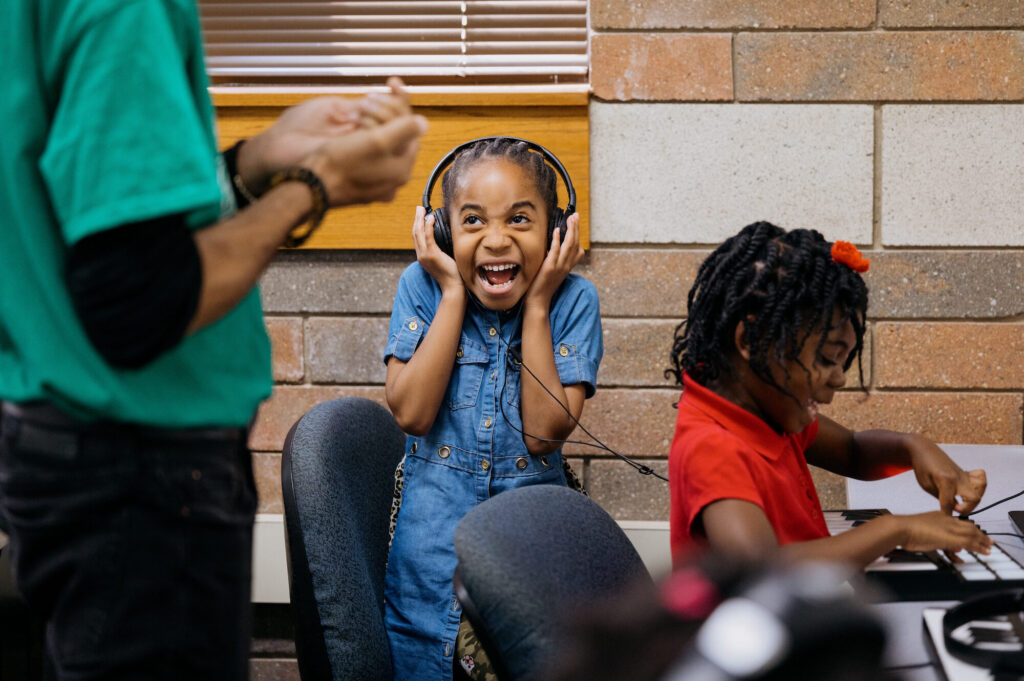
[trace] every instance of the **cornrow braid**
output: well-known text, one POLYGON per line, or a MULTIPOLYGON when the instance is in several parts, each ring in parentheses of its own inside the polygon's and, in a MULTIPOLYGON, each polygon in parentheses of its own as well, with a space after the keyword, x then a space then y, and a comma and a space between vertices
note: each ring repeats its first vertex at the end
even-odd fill
POLYGON ((460 182, 467 170, 481 160, 492 158, 504 158, 523 168, 533 179, 546 207, 548 219, 551 220, 557 205, 557 172, 546 163, 542 154, 531 150, 527 144, 521 140, 501 137, 495 137, 482 140, 460 152, 445 173, 442 182, 442 195, 445 207, 454 205, 455 195, 460 182))
POLYGON ((838 325, 850 321, 856 334, 856 343, 843 369, 847 371, 856 359, 862 386, 863 372, 861 361, 868 296, 867 288, 859 273, 831 259, 830 245, 816 230, 785 230, 764 221, 748 225, 713 251, 701 265, 687 299, 687 317, 676 329, 671 356, 672 366, 664 372, 681 384, 683 372, 704 386, 725 374, 734 375, 732 360, 736 325, 743 320, 746 340, 750 349, 750 367, 758 377, 785 393, 771 372, 772 364, 786 367, 787 361, 797 359, 805 342, 815 331, 823 332, 818 344, 819 352, 833 326, 833 314, 839 311, 838 325))

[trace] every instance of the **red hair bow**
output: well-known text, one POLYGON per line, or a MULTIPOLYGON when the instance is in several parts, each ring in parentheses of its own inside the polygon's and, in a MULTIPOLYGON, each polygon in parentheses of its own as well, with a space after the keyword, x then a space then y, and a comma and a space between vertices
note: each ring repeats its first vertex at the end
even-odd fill
POLYGON ((831 248, 831 257, 837 263, 843 264, 849 267, 856 272, 863 273, 868 271, 870 264, 870 259, 864 258, 859 250, 851 243, 844 241, 836 241, 831 248))

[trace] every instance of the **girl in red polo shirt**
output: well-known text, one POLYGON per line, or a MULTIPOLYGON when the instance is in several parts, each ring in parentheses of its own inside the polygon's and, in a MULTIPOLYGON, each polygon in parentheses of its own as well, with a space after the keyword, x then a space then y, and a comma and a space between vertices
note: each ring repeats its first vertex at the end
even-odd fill
POLYGON ((991 540, 974 525, 951 516, 952 511, 967 513, 977 505, 987 485, 984 470, 964 472, 932 441, 918 435, 882 430, 853 432, 817 412, 846 383, 845 373, 856 360, 860 371, 868 291, 860 275, 870 263, 847 242, 827 243, 816 230, 783 230, 767 222, 757 222, 722 244, 703 262, 688 297, 688 317, 677 329, 672 355, 673 373, 683 389, 669 462, 672 550, 678 556, 697 543, 738 558, 759 559, 781 547, 788 556, 836 560, 863 565, 899 546, 906 549, 989 552, 991 540), (807 464, 859 479, 878 479, 912 468, 922 488, 938 498, 940 510, 917 515, 880 517, 835 537, 829 536, 807 464))

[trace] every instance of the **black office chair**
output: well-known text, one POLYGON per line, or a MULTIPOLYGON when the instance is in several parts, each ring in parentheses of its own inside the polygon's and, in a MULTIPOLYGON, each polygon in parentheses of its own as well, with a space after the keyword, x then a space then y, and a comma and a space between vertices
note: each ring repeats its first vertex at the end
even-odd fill
POLYGON ((455 589, 463 609, 502 681, 514 681, 536 678, 556 653, 567 617, 584 604, 589 605, 629 588, 641 580, 652 581, 633 545, 615 521, 593 501, 574 490, 557 486, 541 485, 504 492, 475 507, 460 522, 455 531, 455 548, 458 560, 455 576, 455 589))
POLYGON ((301 678, 305 681, 331 680, 392 681, 391 659, 383 623, 384 586, 389 520, 393 494, 393 473, 404 452, 405 437, 386 408, 363 398, 339 398, 318 405, 305 414, 289 431, 282 453, 282 482, 291 601, 296 621, 296 648, 301 678))

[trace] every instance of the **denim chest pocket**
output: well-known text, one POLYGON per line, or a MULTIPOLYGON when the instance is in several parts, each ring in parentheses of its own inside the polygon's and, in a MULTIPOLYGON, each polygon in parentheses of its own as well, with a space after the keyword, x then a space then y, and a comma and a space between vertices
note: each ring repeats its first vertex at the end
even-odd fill
POLYGON ((456 357, 445 400, 449 408, 453 410, 467 408, 476 405, 485 373, 488 366, 488 354, 486 348, 462 336, 456 353, 456 357))

